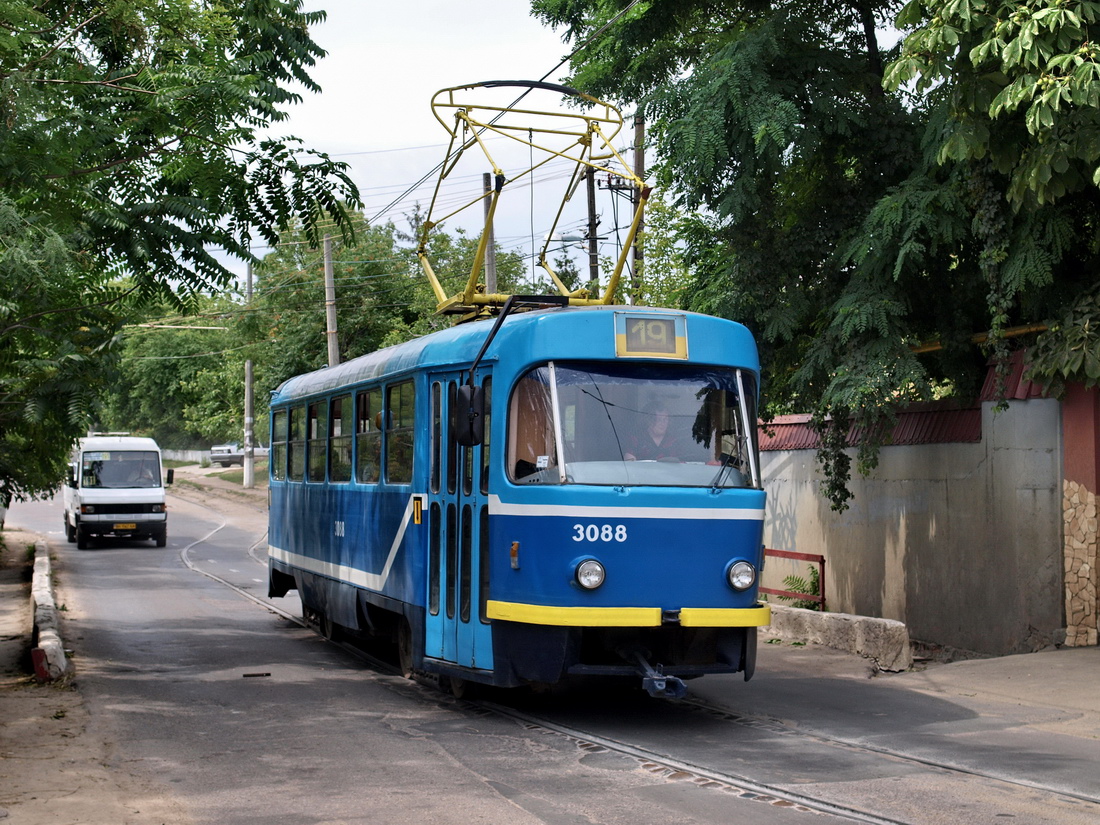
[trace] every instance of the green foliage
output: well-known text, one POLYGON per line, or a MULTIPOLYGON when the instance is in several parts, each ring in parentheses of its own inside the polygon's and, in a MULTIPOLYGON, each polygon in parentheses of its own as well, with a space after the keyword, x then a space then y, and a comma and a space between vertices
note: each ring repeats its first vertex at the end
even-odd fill
MULTIPOLYGON (((249 244, 257 236, 271 243, 294 221, 314 244, 326 215, 343 235, 351 232, 348 204, 357 204, 357 193, 342 164, 302 148, 296 139, 269 136, 300 96, 292 87, 317 91, 307 72, 324 53, 309 36, 309 27, 323 19, 323 12, 303 12, 300 0, 236 0, 214 4, 189 0, 114 0, 110 2, 37 3, 30 0, 0 0, 0 266, 5 270, 0 295, 0 497, 48 491, 60 478, 70 442, 92 421, 126 412, 125 385, 119 385, 112 409, 100 414, 96 408, 120 354, 134 355, 129 333, 122 348, 115 344, 122 318, 156 307, 155 313, 195 306, 200 291, 226 287, 233 275, 209 250, 219 247, 237 258, 250 259, 249 244)), ((178 422, 188 405, 179 403, 182 390, 150 375, 138 375, 174 414, 168 421, 178 422)), ((153 421, 146 409, 134 420, 153 421)))
POLYGON ((684 250, 679 241, 680 227, 686 219, 684 213, 658 196, 651 199, 645 213, 645 227, 640 237, 644 251, 643 268, 639 278, 640 288, 633 297, 634 303, 642 305, 683 308, 691 283, 691 276, 684 259, 684 250))
POLYGON ((1076 382, 1088 387, 1100 387, 1100 288, 1095 288, 1074 302, 1063 317, 1051 325, 1048 334, 1044 335, 1028 353, 1028 379, 1046 384, 1055 395, 1064 394, 1066 382, 1076 382))
POLYGON ((108 379, 115 339, 126 295, 119 290, 100 285, 97 274, 82 269, 82 262, 51 229, 28 220, 12 201, 0 194, 0 504, 54 490, 62 478, 73 436, 83 428, 98 391, 108 379))
MULTIPOLYGON (((784 589, 790 592, 811 595, 820 596, 820 579, 819 568, 810 564, 807 568, 807 576, 803 578, 794 574, 787 576, 783 579, 784 589)), ((791 607, 820 611, 822 607, 821 601, 803 600, 788 596, 778 596, 782 601, 789 602, 791 607)))
POLYGON ((274 243, 278 229, 297 217, 315 242, 318 220, 328 212, 345 228, 348 218, 339 198, 356 196, 342 165, 320 154, 300 150, 295 139, 260 138, 258 131, 286 118, 282 107, 300 98, 284 86, 292 81, 316 91, 306 72, 324 52, 307 35, 308 26, 323 19, 323 12, 301 12, 299 0, 248 0, 212 5, 186 0, 119 0, 113 3, 43 4, 6 0, 0 11, 7 36, 0 52, 0 118, 9 128, 0 132, 0 186, 30 214, 41 215, 69 242, 91 256, 102 271, 131 277, 139 294, 169 296, 174 289, 224 285, 232 276, 206 249, 217 245, 245 259, 253 232, 274 243))
MULTIPOLYGON (((285 379, 326 366, 327 352, 323 251, 312 247, 304 233, 292 230, 281 234, 279 244, 255 268, 255 290, 250 305, 239 292, 220 298, 200 298, 189 316, 180 316, 166 306, 146 320, 155 325, 127 327, 117 385, 105 412, 106 427, 146 430, 165 446, 191 447, 223 441, 243 441, 244 361, 253 360, 256 441, 263 443, 267 436, 266 397, 285 379)), ((450 320, 434 315, 435 298, 416 258, 411 235, 400 232, 392 223, 361 229, 352 242, 332 244, 339 348, 342 361, 450 325, 450 320)), ((459 232, 452 236, 440 231, 435 240, 437 273, 446 284, 464 283, 476 249, 476 241, 459 232)), ((498 279, 505 288, 514 288, 523 273, 523 262, 517 255, 498 251, 498 279)))
POLYGON ((104 430, 141 432, 155 438, 164 448, 188 448, 198 440, 240 440, 242 436, 243 372, 245 356, 232 329, 210 329, 225 324, 225 313, 235 311, 238 306, 227 301, 203 298, 196 302, 194 316, 181 316, 168 306, 146 312, 142 317, 146 325, 129 324, 123 332, 117 378, 106 400, 99 424, 104 430))
POLYGON ((1014 207, 1053 203, 1062 197, 1100 183, 1100 54, 1089 29, 1100 21, 1100 3, 1065 0, 1033 0, 1024 3, 990 0, 912 0, 899 15, 898 25, 911 29, 901 56, 891 67, 885 78, 887 87, 895 89, 909 82, 949 108, 953 119, 940 139, 939 162, 988 159, 996 171, 1009 179, 1004 193, 1014 207))
MULTIPOLYGON (((632 5, 620 0, 534 0, 534 12, 583 47, 573 61, 573 86, 643 108, 660 160, 653 174, 686 213, 676 232, 691 279, 682 305, 745 322, 758 337, 765 374, 763 414, 810 412, 822 439, 823 494, 837 510, 847 507, 849 472, 872 470, 898 408, 951 389, 964 402, 980 388, 987 357, 1007 365, 1011 328, 1062 316, 1076 297, 1094 286, 1100 235, 1097 164, 1100 157, 1100 78, 1090 32, 1100 4, 1053 0, 1018 3, 960 0, 759 3, 752 0, 716 6, 697 0, 632 5), (907 38, 889 49, 877 41, 894 17, 907 38), (989 331, 985 353, 969 343, 976 333, 989 331), (919 355, 913 350, 928 342, 939 342, 919 355)), ((1076 349, 1051 347, 1064 355, 1060 369, 1074 371, 1076 349)))

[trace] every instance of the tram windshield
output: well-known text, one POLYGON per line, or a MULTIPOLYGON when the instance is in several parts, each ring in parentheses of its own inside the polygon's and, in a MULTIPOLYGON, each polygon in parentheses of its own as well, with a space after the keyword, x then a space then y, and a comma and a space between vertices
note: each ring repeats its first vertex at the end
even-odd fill
POLYGON ((527 372, 515 386, 509 406, 508 470, 513 480, 521 484, 576 484, 717 487, 759 487, 755 405, 756 391, 753 373, 731 368, 690 366, 681 364, 552 362, 527 372))

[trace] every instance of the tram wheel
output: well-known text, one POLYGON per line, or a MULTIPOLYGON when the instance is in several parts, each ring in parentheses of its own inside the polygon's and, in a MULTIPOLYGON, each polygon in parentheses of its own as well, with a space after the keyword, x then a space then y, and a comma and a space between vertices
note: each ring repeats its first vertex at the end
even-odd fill
POLYGON ((399 668, 402 676, 407 679, 411 679, 413 675, 413 643, 411 627, 406 619, 401 619, 398 629, 397 638, 397 647, 399 668))
POLYGON ((340 628, 331 618, 327 613, 319 613, 318 617, 319 621, 319 628, 322 635, 329 640, 335 640, 340 628))
POLYGON ((474 682, 454 676, 446 677, 450 693, 457 699, 471 699, 475 698, 479 684, 474 682))

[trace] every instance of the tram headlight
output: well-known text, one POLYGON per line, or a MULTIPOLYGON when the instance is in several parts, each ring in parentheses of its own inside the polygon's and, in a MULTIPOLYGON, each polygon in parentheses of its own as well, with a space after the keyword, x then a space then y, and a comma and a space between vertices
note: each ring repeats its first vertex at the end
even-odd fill
POLYGON ((737 561, 730 565, 727 571, 727 579, 729 584, 734 590, 743 591, 751 587, 756 582, 756 570, 753 565, 745 561, 737 561))
POLYGON ((602 585, 605 579, 606 574, 605 569, 601 563, 594 559, 585 559, 576 565, 575 574, 575 580, 580 587, 587 590, 592 590, 596 589, 602 585))

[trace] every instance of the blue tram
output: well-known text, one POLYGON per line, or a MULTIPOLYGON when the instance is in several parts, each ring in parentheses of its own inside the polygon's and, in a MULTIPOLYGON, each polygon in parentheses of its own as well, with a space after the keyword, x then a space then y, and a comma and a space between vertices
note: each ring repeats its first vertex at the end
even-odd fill
POLYGON ((761 484, 756 433, 759 366, 755 341, 741 324, 697 314, 641 307, 591 306, 541 309, 461 325, 286 381, 273 394, 271 405, 269 595, 299 591, 305 614, 329 633, 340 627, 394 638, 404 673, 439 673, 458 692, 471 682, 505 686, 559 683, 576 675, 638 676, 652 696, 683 696, 685 679, 711 673, 754 672, 757 627, 769 623, 769 607, 757 603, 765 497, 761 484))

